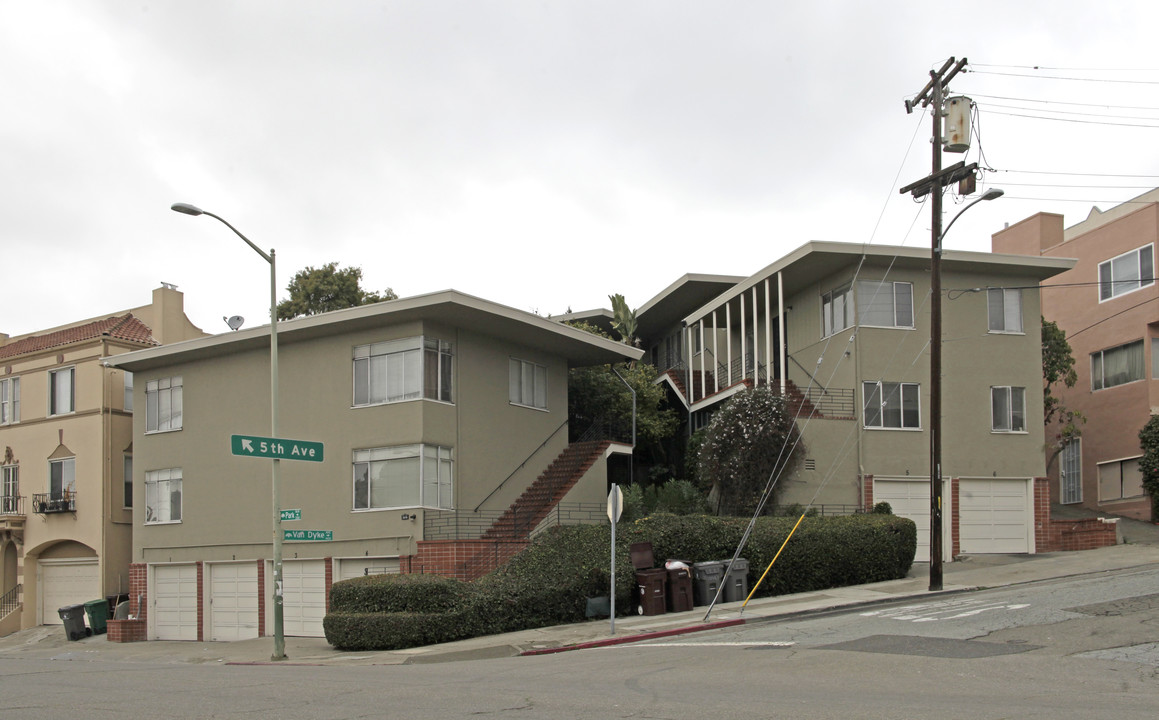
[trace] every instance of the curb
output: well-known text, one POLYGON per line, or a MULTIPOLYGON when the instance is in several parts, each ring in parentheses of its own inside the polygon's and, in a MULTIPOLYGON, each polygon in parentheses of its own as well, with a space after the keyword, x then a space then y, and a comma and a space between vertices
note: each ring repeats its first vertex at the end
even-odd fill
POLYGON ((708 630, 726 628, 745 624, 750 621, 742 618, 737 619, 718 621, 696 626, 687 626, 678 628, 648 632, 584 642, 552 648, 535 649, 520 652, 518 656, 534 656, 552 654, 574 650, 605 647, 667 637, 675 636, 708 630))

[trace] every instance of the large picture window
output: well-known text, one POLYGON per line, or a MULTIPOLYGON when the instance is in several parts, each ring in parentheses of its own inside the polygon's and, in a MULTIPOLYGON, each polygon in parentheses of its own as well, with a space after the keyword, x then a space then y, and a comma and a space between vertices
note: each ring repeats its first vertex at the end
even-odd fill
POLYGON ((1023 333, 1021 290, 1017 289, 991 288, 988 291, 988 331, 994 333, 1023 333))
POLYGON ((864 418, 864 426, 868 428, 891 429, 921 429, 920 407, 920 387, 917 383, 878 382, 863 382, 864 418))
POLYGON ((0 425, 4 425, 19 422, 20 416, 20 378, 7 378, 0 381, 0 425))
POLYGON ((511 357, 509 364, 509 400, 513 404, 542 409, 547 409, 547 370, 545 366, 511 357))
POLYGON ((182 468, 170 468, 145 472, 145 524, 175 523, 182 521, 182 468))
POLYGON ((1026 432, 1025 403, 1025 387, 996 386, 991 388, 992 400, 992 432, 1026 432))
POLYGON ((49 371, 49 415, 57 415, 70 413, 75 410, 75 367, 49 371))
POLYGON ((401 446, 359 450, 354 451, 353 476, 353 509, 360 510, 425 507, 440 509, 452 509, 453 465, 451 448, 416 444, 401 446))
POLYGON ((858 280, 857 288, 858 323, 863 326, 906 328, 914 328, 913 297, 913 285, 908 282, 884 282, 865 280, 858 280))
POLYGON ((851 287, 847 285, 822 295, 822 336, 827 337, 835 333, 851 327, 853 320, 853 311, 851 287))
POLYGON ((1092 390, 1100 390, 1144 379, 1145 375, 1143 340, 1091 353, 1092 390))
POLYGON ((1154 283, 1154 270, 1153 245, 1147 245, 1099 264, 1098 269, 1100 302, 1141 289, 1154 283))
POLYGON ((146 432, 162 432, 182 429, 183 421, 183 393, 182 376, 153 380, 146 383, 146 432))
POLYGON ((424 338, 420 336, 355 347, 353 355, 354 395, 353 406, 376 405, 425 398, 449 402, 453 401, 453 347, 450 343, 433 338, 424 338))

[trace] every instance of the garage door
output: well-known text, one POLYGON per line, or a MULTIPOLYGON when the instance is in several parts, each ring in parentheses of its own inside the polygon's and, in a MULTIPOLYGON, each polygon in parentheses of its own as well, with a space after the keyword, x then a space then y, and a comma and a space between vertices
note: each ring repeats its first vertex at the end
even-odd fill
POLYGON ((961 479, 959 487, 959 527, 961 552, 965 554, 1006 553, 1026 553, 1031 551, 1032 532, 1031 527, 1033 520, 1031 513, 1030 482, 1025 479, 961 479))
POLYGON ((83 603, 103 597, 99 573, 99 566, 96 558, 76 558, 72 559, 42 560, 39 564, 40 572, 41 622, 48 625, 57 625, 62 624, 58 611, 61 607, 83 603))
POLYGON ((216 641, 234 641, 258 637, 258 592, 257 563, 220 563, 209 566, 210 586, 210 638, 216 641))
POLYGON ((326 607, 325 560, 291 560, 283 562, 283 620, 284 636, 324 637, 323 623, 326 607))
POLYGON ((397 557, 382 557, 376 558, 360 557, 351 559, 343 559, 338 562, 338 571, 335 575, 335 581, 377 574, 397 574, 399 570, 399 561, 397 557))
MULTIPOLYGON (((894 514, 914 521, 917 528, 917 543, 914 562, 930 562, 930 491, 929 480, 920 478, 908 479, 885 479, 875 478, 873 488, 874 502, 888 502, 894 514)), ((948 531, 950 527, 950 516, 947 495, 943 484, 943 530, 948 531)), ((943 532, 943 558, 949 555, 950 548, 943 532)))
POLYGON ((197 567, 193 565, 156 565, 151 568, 153 572, 152 605, 150 616, 154 631, 154 638, 160 640, 197 640, 197 567))

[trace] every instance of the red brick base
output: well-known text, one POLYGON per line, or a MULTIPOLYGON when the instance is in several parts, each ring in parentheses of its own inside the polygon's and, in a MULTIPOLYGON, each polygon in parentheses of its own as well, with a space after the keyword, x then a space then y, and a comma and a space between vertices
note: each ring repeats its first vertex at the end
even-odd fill
POLYGON ((112 642, 123 643, 147 641, 147 629, 145 620, 121 620, 109 619, 107 623, 107 641, 112 642))

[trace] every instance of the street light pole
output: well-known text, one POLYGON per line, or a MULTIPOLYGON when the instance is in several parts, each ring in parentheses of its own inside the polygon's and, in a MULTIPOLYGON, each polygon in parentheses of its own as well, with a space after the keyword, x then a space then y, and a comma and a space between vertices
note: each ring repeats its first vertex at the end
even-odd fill
MULTIPOLYGON (((278 398, 278 372, 276 252, 272 247, 268 254, 259 248, 224 218, 186 203, 175 203, 170 207, 174 211, 192 216, 207 215, 223 223, 264 259, 270 264, 270 314, 271 318, 270 345, 270 381, 271 403, 270 438, 277 438, 278 398)), ((272 458, 271 475, 273 518, 273 545, 274 651, 270 659, 276 661, 285 660, 284 620, 283 609, 283 571, 282 548, 283 536, 281 524, 280 499, 280 459, 272 458)))

